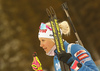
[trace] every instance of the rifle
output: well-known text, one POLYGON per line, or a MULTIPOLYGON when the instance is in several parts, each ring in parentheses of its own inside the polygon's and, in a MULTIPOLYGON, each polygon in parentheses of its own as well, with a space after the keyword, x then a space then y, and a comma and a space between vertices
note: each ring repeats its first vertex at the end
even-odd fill
POLYGON ((65 12, 70 24, 71 24, 73 31, 78 41, 78 43, 84 47, 83 43, 82 42, 79 37, 77 32, 72 21, 68 12, 68 8, 67 3, 63 3, 62 5, 63 9, 65 12))

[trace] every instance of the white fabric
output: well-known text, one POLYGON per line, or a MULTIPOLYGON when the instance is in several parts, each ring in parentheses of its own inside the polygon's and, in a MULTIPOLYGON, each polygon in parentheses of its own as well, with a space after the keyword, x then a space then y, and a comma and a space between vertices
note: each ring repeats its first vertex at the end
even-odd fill
POLYGON ((50 31, 47 27, 46 32, 43 32, 39 30, 39 31, 38 37, 41 38, 39 37, 45 38, 49 38, 54 39, 53 34, 51 29, 50 31))
MULTIPOLYGON (((42 37, 43 38, 49 38, 54 39, 53 32, 52 33, 52 28, 48 26, 44 23, 41 23, 38 35, 38 38, 42 37)), ((61 36, 62 34, 62 30, 60 28, 61 36)))
POLYGON ((72 43, 68 45, 67 49, 67 53, 71 53, 71 46, 75 43, 72 43))

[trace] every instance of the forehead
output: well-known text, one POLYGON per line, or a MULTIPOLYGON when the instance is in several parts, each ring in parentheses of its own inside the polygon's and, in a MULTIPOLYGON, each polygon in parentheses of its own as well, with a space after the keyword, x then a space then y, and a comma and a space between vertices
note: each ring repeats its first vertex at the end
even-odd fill
POLYGON ((51 40, 48 38, 41 38, 43 37, 39 38, 39 40, 51 40))

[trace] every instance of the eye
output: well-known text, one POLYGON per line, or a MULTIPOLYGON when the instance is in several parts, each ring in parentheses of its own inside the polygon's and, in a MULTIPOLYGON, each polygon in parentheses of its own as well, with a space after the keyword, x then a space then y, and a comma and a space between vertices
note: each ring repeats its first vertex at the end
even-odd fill
POLYGON ((45 41, 43 38, 42 41, 45 41))

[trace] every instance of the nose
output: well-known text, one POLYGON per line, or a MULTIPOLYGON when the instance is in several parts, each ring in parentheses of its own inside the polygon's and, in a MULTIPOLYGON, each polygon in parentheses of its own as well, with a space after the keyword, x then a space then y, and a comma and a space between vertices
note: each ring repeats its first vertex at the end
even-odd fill
POLYGON ((40 47, 43 47, 43 43, 41 41, 40 43, 40 47))

